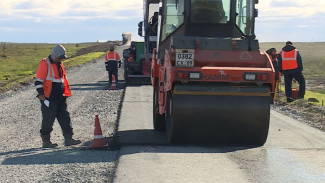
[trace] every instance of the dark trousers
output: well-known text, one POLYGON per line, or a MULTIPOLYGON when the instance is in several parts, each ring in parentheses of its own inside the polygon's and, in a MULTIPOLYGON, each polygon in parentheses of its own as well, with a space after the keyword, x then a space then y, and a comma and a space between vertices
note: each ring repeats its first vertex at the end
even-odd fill
POLYGON ((118 71, 117 67, 115 70, 108 71, 108 75, 109 83, 112 84, 112 77, 114 74, 116 83, 118 82, 118 73, 117 69, 118 71))
POLYGON ((116 84, 118 81, 118 61, 114 60, 110 60, 112 61, 105 62, 106 68, 107 72, 108 70, 108 75, 109 83, 112 84, 112 75, 116 76, 115 77, 116 84))
POLYGON ((42 124, 41 129, 40 131, 41 135, 48 135, 52 132, 55 119, 55 117, 58 121, 60 125, 64 136, 67 135, 72 135, 72 132, 71 121, 69 113, 67 110, 66 97, 62 96, 54 99, 52 99, 51 98, 49 107, 46 106, 42 100, 41 102, 42 120, 42 124))
POLYGON ((286 73, 284 74, 285 88, 286 97, 289 98, 293 97, 292 96, 292 83, 293 77, 299 84, 299 92, 298 96, 299 98, 303 98, 305 94, 305 80, 303 74, 300 72, 296 72, 294 73, 286 73))

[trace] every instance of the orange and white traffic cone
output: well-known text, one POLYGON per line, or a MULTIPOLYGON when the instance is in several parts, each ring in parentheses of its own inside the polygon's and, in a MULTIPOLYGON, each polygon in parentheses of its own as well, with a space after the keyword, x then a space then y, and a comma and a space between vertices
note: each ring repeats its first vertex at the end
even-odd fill
POLYGON ((105 142, 103 136, 102 137, 102 132, 99 121, 98 115, 95 115, 95 123, 94 138, 93 143, 89 148, 93 149, 100 148, 104 148, 108 146, 105 142))
POLYGON ((113 74, 112 78, 112 82, 110 90, 116 90, 117 89, 116 84, 115 76, 113 74))

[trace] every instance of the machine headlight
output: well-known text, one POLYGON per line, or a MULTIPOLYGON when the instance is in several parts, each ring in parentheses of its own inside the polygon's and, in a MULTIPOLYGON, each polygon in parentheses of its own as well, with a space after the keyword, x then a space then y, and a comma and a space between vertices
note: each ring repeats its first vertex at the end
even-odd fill
POLYGON ((246 80, 255 81, 256 79, 256 74, 251 73, 247 73, 247 75, 246 73, 244 79, 246 80))
POLYGON ((201 72, 195 71, 177 71, 176 74, 176 78, 180 80, 200 80, 201 78, 201 72))
POLYGON ((266 73, 245 73, 243 77, 244 77, 244 80, 249 81, 267 81, 269 79, 269 75, 266 73))
POLYGON ((190 73, 190 77, 189 75, 190 79, 200 79, 200 73, 190 73))

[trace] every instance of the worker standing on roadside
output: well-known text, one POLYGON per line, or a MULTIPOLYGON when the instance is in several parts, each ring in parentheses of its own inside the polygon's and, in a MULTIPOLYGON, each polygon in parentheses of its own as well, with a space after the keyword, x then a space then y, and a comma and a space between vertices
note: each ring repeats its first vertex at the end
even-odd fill
POLYGON ((305 80, 302 72, 303 70, 302 58, 298 50, 293 46, 292 42, 288 41, 287 40, 285 48, 283 47, 281 52, 279 55, 278 60, 280 72, 284 75, 285 87, 285 92, 287 99, 288 103, 293 101, 292 96, 292 83, 293 77, 299 84, 299 91, 298 98, 304 98, 305 92, 305 80))
POLYGON ((108 81, 111 86, 112 82, 112 75, 116 76, 115 77, 116 85, 118 81, 118 66, 119 68, 121 67, 121 63, 119 54, 115 51, 114 50, 114 45, 111 45, 110 50, 105 56, 105 63, 106 69, 108 72, 108 81))
POLYGON ((50 138, 50 134, 53 129, 53 124, 56 118, 60 125, 63 133, 65 146, 80 144, 82 142, 79 140, 75 140, 72 138, 73 132, 71 125, 71 121, 67 107, 66 98, 71 96, 71 92, 64 67, 61 61, 66 58, 66 54, 65 49, 62 45, 56 45, 53 49, 51 54, 40 62, 38 68, 35 81, 35 86, 38 93, 37 97, 39 98, 41 104, 42 120, 42 124, 40 132, 44 148, 53 148, 57 146, 57 144, 51 142, 50 138))

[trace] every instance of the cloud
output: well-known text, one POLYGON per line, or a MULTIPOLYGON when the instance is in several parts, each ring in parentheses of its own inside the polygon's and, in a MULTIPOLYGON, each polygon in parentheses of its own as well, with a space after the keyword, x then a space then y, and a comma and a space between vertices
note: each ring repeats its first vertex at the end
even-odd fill
POLYGON ((272 0, 262 0, 257 6, 259 10, 261 18, 277 19, 280 20, 294 18, 303 18, 310 17, 316 14, 320 13, 325 14, 325 0, 272 0))
POLYGON ((0 27, 0 30, 3 31, 20 31, 22 30, 16 27, 0 27))
POLYGON ((298 25, 297 28, 305 28, 312 27, 310 25, 298 25))
MULTIPOLYGON (((142 37, 137 36, 137 23, 143 19, 143 0, 37 0, 0 0, 0 33, 2 41, 27 42, 86 42, 101 39, 106 40, 110 39, 114 40, 121 39, 121 32, 132 32, 132 40, 143 40, 142 37)), ((263 41, 284 41, 289 40, 310 41, 314 40, 321 41, 325 41, 325 27, 324 23, 325 15, 325 0, 260 0, 257 6, 259 10, 259 16, 256 20, 256 31, 258 38, 263 41)))
POLYGON ((0 0, 0 29, 1 41, 20 42, 84 42, 93 41, 99 39, 121 39, 121 32, 127 31, 130 32, 137 32, 137 22, 141 21, 143 14, 143 0, 91 0, 93 1, 85 0, 0 0))
POLYGON ((142 0, 123 0, 119 1, 113 0, 94 0, 90 2, 89 0, 12 0, 8 1, 0 1, 0 20, 8 20, 8 16, 11 19, 20 19, 23 17, 28 17, 28 19, 37 19, 38 22, 41 19, 50 18, 73 19, 78 19, 82 20, 87 19, 102 17, 103 18, 110 18, 123 19, 130 18, 130 16, 138 17, 142 17, 142 0), (132 13, 127 13, 121 14, 120 11, 128 11, 132 13))

